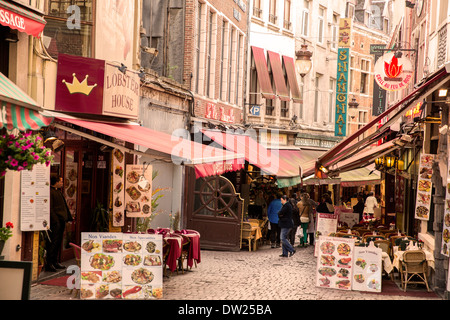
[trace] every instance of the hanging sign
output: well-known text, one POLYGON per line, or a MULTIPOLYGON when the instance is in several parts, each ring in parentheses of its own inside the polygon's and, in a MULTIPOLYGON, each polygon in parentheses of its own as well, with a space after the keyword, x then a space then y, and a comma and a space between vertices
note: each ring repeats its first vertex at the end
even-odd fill
POLYGON ((336 111, 335 136, 341 137, 346 136, 347 126, 347 105, 348 101, 349 77, 349 66, 350 48, 339 48, 338 51, 337 74, 336 105, 336 111))
POLYGON ((413 66, 411 61, 407 58, 401 57, 397 58, 393 52, 385 54, 377 60, 374 70, 374 76, 377 84, 383 89, 389 91, 397 91, 403 89, 405 89, 413 77, 413 66))
MULTIPOLYGON (((152 180, 152 166, 134 165, 126 165, 125 203, 125 207, 127 213, 127 217, 146 218, 151 216, 152 180)), ((114 192, 118 191, 121 187, 115 186, 114 192)))
POLYGON ((431 154, 422 154, 420 160, 419 173, 417 187, 417 196, 415 212, 415 218, 420 220, 424 220, 428 221, 430 216, 430 210, 432 190, 432 182, 431 180, 433 171, 432 166, 435 159, 435 155, 431 154))

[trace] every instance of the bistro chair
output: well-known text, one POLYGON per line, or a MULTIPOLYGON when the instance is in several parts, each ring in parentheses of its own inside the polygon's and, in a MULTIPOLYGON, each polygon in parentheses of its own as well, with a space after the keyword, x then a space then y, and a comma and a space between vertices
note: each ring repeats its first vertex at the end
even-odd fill
POLYGON ((380 240, 385 240, 385 237, 380 235, 375 235, 371 234, 373 235, 367 235, 363 236, 364 242, 370 243, 371 241, 375 242, 373 241, 380 240))
MULTIPOLYGON (((170 246, 166 239, 163 238, 163 276, 167 276, 167 260, 169 255, 170 247, 170 246)), ((178 269, 177 272, 178 274, 178 269)))
MULTIPOLYGON (((390 241, 386 239, 379 239, 373 241, 375 246, 379 248, 384 252, 390 257, 391 257, 391 250, 390 241)), ((394 280, 394 271, 391 271, 390 276, 391 276, 391 280, 394 280)), ((383 265, 383 269, 384 271, 384 267, 383 265)), ((384 264, 384 261, 383 262, 384 264)))
POLYGON ((428 292, 430 292, 429 286, 427 280, 428 266, 425 253, 421 250, 412 250, 410 251, 405 251, 403 255, 402 268, 402 275, 404 292, 406 292, 407 284, 425 284, 427 288, 428 292))
POLYGON ((178 259, 178 269, 182 271, 182 274, 184 274, 184 261, 186 261, 186 270, 188 270, 188 266, 187 259, 188 259, 191 242, 190 238, 181 234, 182 240, 183 238, 182 243, 181 254, 179 258, 178 259))
POLYGON ((255 237, 256 239, 254 232, 252 231, 252 227, 249 223, 243 222, 242 221, 241 240, 241 246, 243 245, 244 240, 246 240, 248 244, 249 250, 250 251, 252 250, 252 246, 253 244, 256 248, 256 242, 255 237))

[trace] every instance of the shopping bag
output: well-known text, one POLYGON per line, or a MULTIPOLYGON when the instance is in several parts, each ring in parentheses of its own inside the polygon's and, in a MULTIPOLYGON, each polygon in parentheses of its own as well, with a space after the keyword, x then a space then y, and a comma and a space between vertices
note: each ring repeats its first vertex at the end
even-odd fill
POLYGON ((296 237, 303 238, 304 235, 303 230, 301 226, 300 225, 297 229, 296 233, 296 237))

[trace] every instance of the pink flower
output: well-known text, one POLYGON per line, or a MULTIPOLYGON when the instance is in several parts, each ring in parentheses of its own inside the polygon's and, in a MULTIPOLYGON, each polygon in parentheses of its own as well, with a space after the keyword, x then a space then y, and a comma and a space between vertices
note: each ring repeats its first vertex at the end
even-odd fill
POLYGON ((24 137, 28 137, 32 135, 32 132, 30 131, 26 133, 25 132, 24 137))
POLYGON ((6 171, 2 171, 0 174, 1 177, 4 177, 6 175, 6 171))
POLYGON ((11 160, 10 165, 14 167, 17 167, 19 163, 18 162, 16 159, 12 159, 14 160, 11 160))
POLYGON ((40 156, 39 158, 39 155, 36 154, 34 157, 34 160, 39 160, 40 156))

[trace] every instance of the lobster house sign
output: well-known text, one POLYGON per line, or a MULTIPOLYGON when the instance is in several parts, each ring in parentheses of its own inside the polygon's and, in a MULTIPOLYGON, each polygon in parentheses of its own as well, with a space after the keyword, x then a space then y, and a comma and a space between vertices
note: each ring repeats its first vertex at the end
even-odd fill
POLYGON ((408 58, 400 57, 396 57, 394 52, 384 54, 381 58, 380 57, 377 61, 375 65, 375 80, 380 88, 390 91, 396 91, 407 88, 408 83, 413 79, 413 67, 411 62, 408 58))

